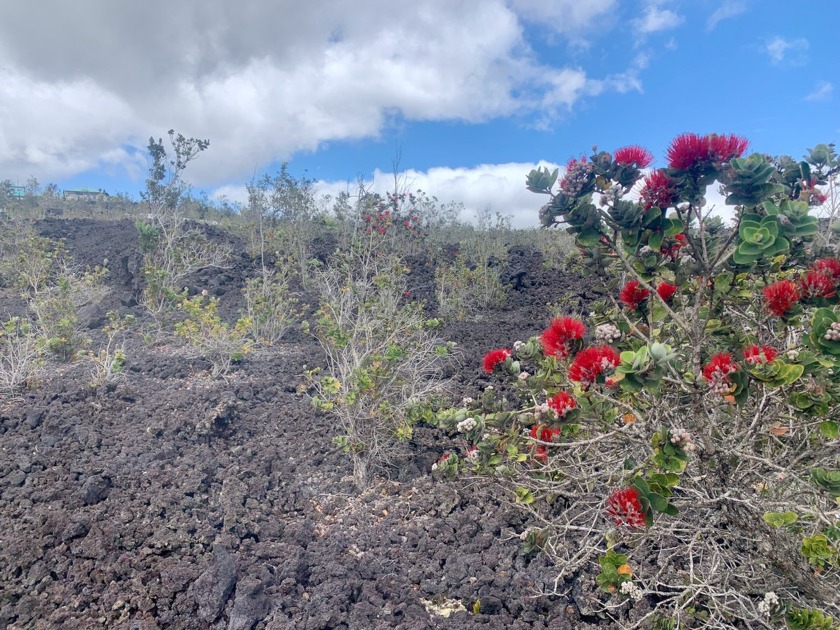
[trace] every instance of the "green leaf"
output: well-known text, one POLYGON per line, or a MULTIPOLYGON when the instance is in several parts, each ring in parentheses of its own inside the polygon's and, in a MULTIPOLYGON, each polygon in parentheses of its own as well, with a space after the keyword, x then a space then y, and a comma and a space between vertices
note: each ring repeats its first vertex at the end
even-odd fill
POLYGON ((763 518, 764 521, 773 527, 779 528, 790 525, 798 520, 798 515, 794 512, 789 511, 784 513, 772 512, 768 512, 764 513, 763 518))
POLYGON ((840 423, 831 420, 822 422, 819 426, 819 431, 822 436, 828 439, 836 439, 840 438, 840 423))

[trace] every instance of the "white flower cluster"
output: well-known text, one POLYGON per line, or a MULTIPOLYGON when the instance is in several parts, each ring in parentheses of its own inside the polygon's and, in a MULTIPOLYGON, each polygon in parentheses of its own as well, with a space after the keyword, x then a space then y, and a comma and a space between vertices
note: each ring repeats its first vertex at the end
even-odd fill
POLYGON ((764 598, 758 605, 758 611, 768 617, 770 616, 774 608, 775 608, 780 604, 778 596, 772 591, 765 594, 764 598))
POLYGON ((524 341, 518 340, 514 342, 512 347, 514 352, 515 353, 522 349, 525 345, 526 345, 524 341))
POLYGON ((528 379, 530 375, 527 371, 523 371, 518 375, 518 379, 523 382, 528 379))
POLYGON ((467 460, 473 462, 478 459, 479 453, 477 447, 470 447, 466 452, 466 456, 467 460))
POLYGON ((690 433, 684 429, 675 429, 670 432, 670 442, 688 452, 694 451, 696 447, 694 443, 692 442, 690 433))
POLYGON ((464 420, 459 422, 456 426, 456 430, 460 433, 465 433, 475 428, 477 424, 475 419, 473 417, 469 417, 464 420))
POLYGON ((466 406, 470 405, 474 402, 473 398, 469 397, 465 397, 462 401, 462 404, 466 406))
POLYGON ((539 405, 535 406, 534 411, 535 419, 538 420, 544 415, 549 414, 550 408, 547 402, 546 402, 539 405))
POLYGON ((623 582, 620 586, 620 592, 625 595, 629 596, 632 600, 639 601, 643 598, 644 594, 644 590, 631 581, 626 581, 628 582, 623 582))
POLYGON ((833 322, 829 330, 828 329, 824 335, 824 338, 829 341, 840 341, 840 322, 833 322))
POLYGON ((797 360, 799 355, 799 351, 795 349, 791 349, 786 352, 786 358, 790 361, 795 361, 797 360))
POLYGON ((596 340, 603 343, 610 344, 620 339, 621 337, 621 332, 616 326, 610 323, 606 323, 598 326, 595 329, 594 335, 596 340))

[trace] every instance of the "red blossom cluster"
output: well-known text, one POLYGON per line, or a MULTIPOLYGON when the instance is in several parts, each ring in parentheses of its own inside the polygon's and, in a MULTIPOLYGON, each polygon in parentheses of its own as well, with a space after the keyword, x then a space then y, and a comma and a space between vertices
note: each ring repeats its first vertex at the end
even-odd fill
POLYGON ((673 237, 673 243, 669 244, 664 243, 661 245, 660 252, 663 256, 668 256, 672 261, 676 259, 679 250, 689 243, 687 237, 683 232, 673 237))
POLYGON ((619 352, 610 346, 603 345, 586 348, 576 355, 568 369, 568 379, 587 385, 594 383, 598 376, 618 366, 621 362, 619 352))
POLYGON ((652 153, 643 147, 635 146, 628 146, 617 149, 613 155, 613 160, 620 165, 631 165, 637 168, 642 169, 646 168, 653 163, 654 157, 652 153))
POLYGON ((800 290, 796 283, 790 280, 780 280, 765 287, 763 293, 767 306, 768 311, 778 317, 782 317, 787 314, 802 297, 800 290))
POLYGON ((835 297, 840 286, 840 259, 834 258, 823 258, 814 262, 810 269, 800 277, 799 282, 803 298, 822 298, 829 299, 835 297))
POLYGON ((657 293, 664 302, 668 302, 673 296, 677 292, 677 287, 669 283, 662 281, 656 288, 657 293))
POLYGON ((636 310, 649 295, 650 291, 641 287, 639 282, 634 280, 627 283, 622 289, 619 295, 619 298, 626 308, 630 310, 636 310))
POLYGON ((644 186, 640 193, 640 200, 645 210, 647 210, 654 206, 663 209, 672 206, 677 200, 678 196, 672 180, 663 170, 658 170, 645 177, 644 182, 644 186))
POLYGON ((489 374, 493 372, 496 366, 506 361, 511 355, 511 351, 508 349, 495 349, 486 354, 483 359, 483 366, 484 372, 489 374))
POLYGON ((772 362, 778 355, 777 351, 771 346, 759 346, 755 344, 751 344, 745 348, 743 352, 745 361, 749 364, 754 365, 768 363, 772 362))
POLYGON ((830 275, 824 273, 818 270, 810 269, 803 274, 799 280, 802 295, 803 299, 823 298, 827 299, 836 296, 836 286, 830 275))
POLYGON ((816 188, 817 183, 817 179, 815 176, 811 176, 810 182, 803 182, 799 198, 808 202, 809 206, 820 206, 826 202, 828 198, 826 194, 816 188))
POLYGON ((678 136, 673 140, 667 152, 670 168, 682 170, 687 170, 699 166, 704 166, 709 164, 726 162, 733 158, 741 156, 748 146, 748 141, 741 137, 730 134, 719 135, 711 134, 704 136, 691 133, 686 133, 678 136))
POLYGON ((646 521, 638 490, 632 487, 621 489, 616 489, 612 491, 607 499, 605 511, 607 517, 618 527, 625 527, 637 529, 646 527, 646 521))
POLYGON ((585 325, 578 319, 571 317, 563 317, 561 318, 555 318, 547 329, 543 331, 540 339, 544 352, 547 356, 551 356, 563 358, 567 357, 570 351, 569 343, 583 338, 586 331, 585 325))
MULTIPOLYGON (((532 427, 530 434, 531 438, 543 442, 552 442, 558 436, 560 432, 558 428, 540 424, 532 427)), ((534 458, 543 463, 547 463, 548 459, 548 449, 546 444, 537 444, 535 450, 534 458)))
POLYGON ((725 381, 730 373, 737 371, 739 367, 737 363, 733 363, 733 357, 728 353, 718 353, 711 357, 709 361, 703 368, 702 372, 705 379, 710 382, 721 381, 725 381))
POLYGON ((547 401, 548 407, 556 413, 559 417, 563 417, 577 406, 576 400, 568 392, 560 391, 547 401))
POLYGON ((397 193, 386 195, 385 199, 378 201, 373 209, 362 216, 367 233, 376 233, 383 235, 393 230, 414 238, 420 238, 425 235, 422 230, 420 216, 412 212, 417 199, 413 194, 397 193))

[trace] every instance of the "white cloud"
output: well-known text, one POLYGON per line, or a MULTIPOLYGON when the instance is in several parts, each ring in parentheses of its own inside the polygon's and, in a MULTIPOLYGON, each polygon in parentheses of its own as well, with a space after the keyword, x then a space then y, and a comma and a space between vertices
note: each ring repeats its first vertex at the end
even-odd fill
MULTIPOLYGON (((505 216, 510 216, 514 227, 538 227, 538 210, 547 201, 547 197, 530 192, 525 188, 525 177, 533 169, 543 165, 553 170, 559 166, 548 162, 526 163, 485 164, 470 168, 435 167, 426 171, 408 170, 399 173, 400 188, 407 191, 422 190, 442 203, 456 202, 465 205, 460 220, 471 221, 477 211, 489 208, 505 216)), ((367 191, 383 194, 394 190, 394 174, 377 169, 372 176, 363 182, 367 191)), ((349 192, 352 196, 358 191, 358 182, 318 181, 316 188, 318 196, 329 195, 334 199, 340 192, 349 192)), ((224 186, 214 191, 211 197, 217 199, 223 196, 232 201, 247 203, 247 193, 244 186, 224 186)))
POLYGON ((639 34, 646 35, 674 28, 680 25, 684 20, 682 16, 669 9, 660 9, 655 3, 647 7, 641 17, 633 21, 635 27, 639 34))
POLYGON ((820 81, 812 92, 805 96, 805 100, 812 101, 825 101, 830 100, 833 92, 833 84, 827 81, 820 81))
POLYGON ((122 159, 130 170, 137 167, 129 147, 143 148, 150 133, 159 136, 172 127, 188 136, 212 139, 211 150, 190 168, 190 179, 200 186, 247 175, 255 168, 331 141, 375 137, 393 120, 482 122, 498 117, 539 114, 542 123, 560 116, 585 96, 640 88, 635 72, 597 78, 563 61, 549 66, 539 62, 526 41, 520 18, 551 21, 564 33, 587 28, 615 8, 616 0, 537 2, 533 0, 488 0, 476 3, 445 0, 368 0, 352 3, 333 0, 243 0, 235 5, 223 0, 147 0, 141 3, 102 3, 96 0, 41 0, 37 14, 52 16, 32 29, 35 9, 28 3, 11 3, 0 22, 0 113, 5 123, 0 134, 0 173, 37 173, 42 180, 64 177, 122 159))
MULTIPOLYGON (((533 168, 546 167, 551 170, 559 167, 561 179, 565 170, 564 166, 542 161, 538 163, 484 164, 469 168, 434 167, 426 171, 409 170, 398 173, 399 189, 410 192, 421 190, 430 196, 436 197, 440 203, 461 203, 464 207, 460 220, 467 222, 474 221, 476 212, 488 208, 504 216, 510 216, 513 227, 520 228, 539 227, 538 214, 540 207, 548 201, 548 197, 530 192, 525 187, 525 177, 533 168)), ((328 194, 333 200, 343 191, 353 196, 357 194, 359 182, 335 181, 318 181, 316 185, 316 196, 321 199, 328 194)), ((366 178, 362 183, 367 191, 382 194, 394 191, 394 173, 376 169, 371 178, 366 178)), ((706 190, 707 208, 714 207, 713 214, 728 220, 734 217, 734 208, 726 206, 724 197, 718 192, 719 184, 715 183, 706 190)), ((217 200, 224 198, 245 205, 249 199, 245 186, 230 185, 217 188, 210 197, 217 200)), ((637 185, 628 197, 631 200, 637 200, 641 187, 637 185)))
POLYGON ((780 36, 776 36, 764 42, 763 49, 774 65, 803 65, 807 60, 807 54, 809 47, 809 42, 806 38, 787 39, 780 36))
POLYGON ((711 31, 722 21, 733 18, 747 11, 748 7, 745 1, 737 0, 725 0, 722 5, 711 14, 707 21, 707 30, 711 31))

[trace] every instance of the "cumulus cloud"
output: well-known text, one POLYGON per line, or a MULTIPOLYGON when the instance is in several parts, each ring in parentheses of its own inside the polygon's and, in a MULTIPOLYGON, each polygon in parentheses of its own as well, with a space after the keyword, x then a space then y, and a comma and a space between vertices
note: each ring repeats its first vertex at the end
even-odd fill
POLYGON ((722 21, 733 18, 746 12, 748 8, 746 2, 738 0, 725 0, 722 5, 715 10, 710 16, 707 21, 707 30, 711 31, 722 21))
POLYGON ((812 92, 805 96, 805 100, 812 101, 825 101, 830 100, 833 92, 833 84, 827 81, 820 81, 812 92))
POLYGON ((764 53, 769 57, 772 64, 777 65, 789 65, 796 66, 806 64, 809 45, 808 39, 802 38, 787 39, 780 36, 776 36, 764 42, 763 49, 764 53))
POLYGON ((0 172, 26 175, 35 171, 44 179, 63 177, 101 166, 122 163, 129 171, 137 166, 131 147, 144 147, 149 134, 160 135, 172 127, 186 135, 212 139, 211 151, 189 169, 191 178, 198 186, 245 176, 256 168, 332 141, 376 137, 393 120, 483 122, 494 118, 539 113, 542 123, 564 113, 580 99, 610 91, 638 89, 638 78, 633 72, 598 78, 573 65, 540 63, 526 41, 521 18, 553 23, 559 33, 585 28, 615 7, 616 0, 537 2, 533 0, 488 0, 480 3, 445 0, 367 0, 351 3, 338 0, 244 0, 235 4, 222 0, 146 0, 140 3, 41 0, 37 14, 51 16, 32 28, 35 17, 31 3, 11 3, 0 22, 0 56, 5 61, 0 82, 0 112, 8 123, 0 133, 0 172))
POLYGON ((642 16, 633 21, 636 31, 641 35, 648 35, 657 32, 671 29, 677 27, 684 21, 683 17, 669 9, 660 8, 654 3, 646 7, 642 16))

